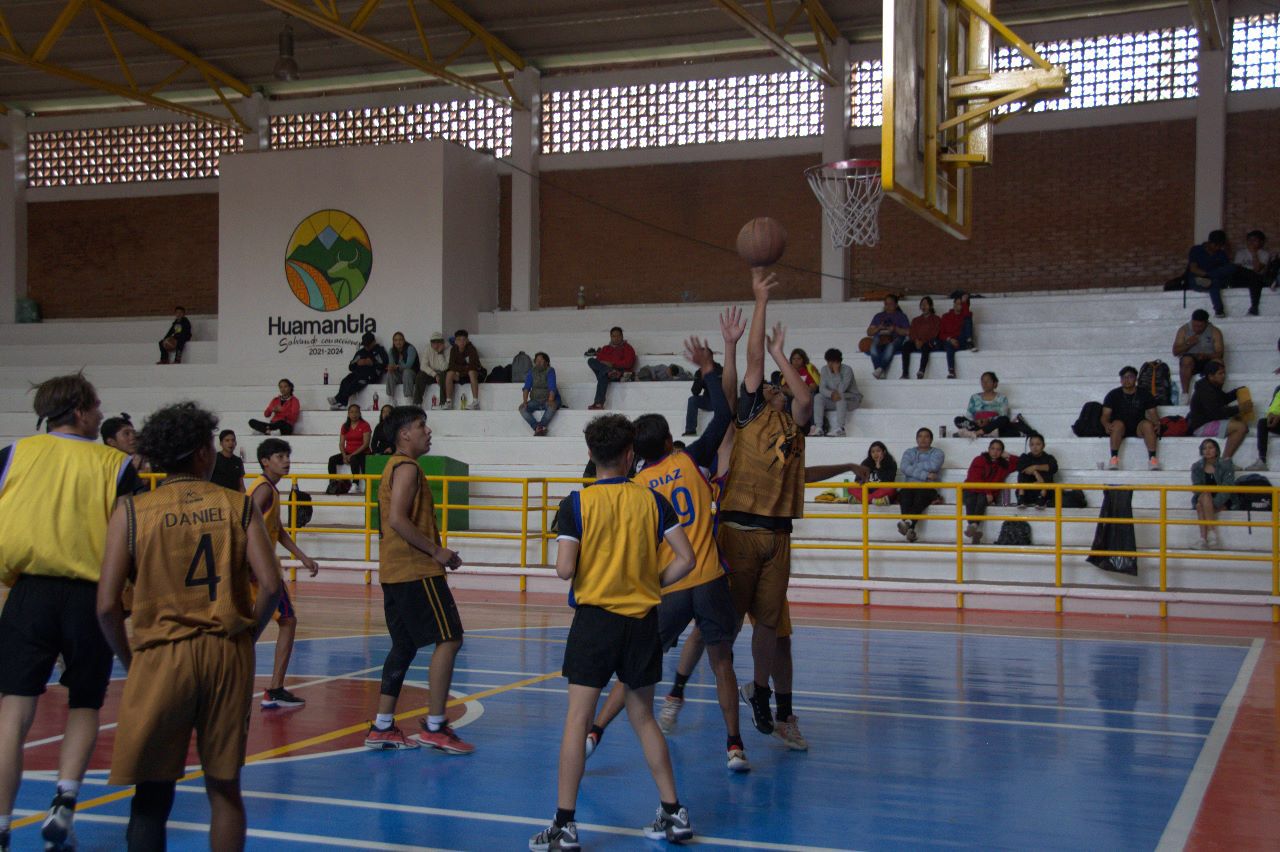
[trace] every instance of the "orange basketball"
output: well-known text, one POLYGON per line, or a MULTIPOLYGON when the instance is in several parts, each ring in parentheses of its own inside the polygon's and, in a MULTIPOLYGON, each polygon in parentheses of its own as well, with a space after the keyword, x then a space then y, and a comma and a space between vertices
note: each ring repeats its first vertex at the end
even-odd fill
POLYGON ((786 247, 786 231, 778 222, 768 217, 758 217, 747 222, 738 233, 736 244, 737 250, 742 259, 753 267, 765 267, 776 263, 782 256, 786 247))

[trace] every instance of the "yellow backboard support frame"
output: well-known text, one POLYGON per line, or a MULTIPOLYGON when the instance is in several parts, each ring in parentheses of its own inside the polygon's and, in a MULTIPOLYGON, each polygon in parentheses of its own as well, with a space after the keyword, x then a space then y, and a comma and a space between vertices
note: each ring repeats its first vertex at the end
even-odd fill
POLYGON ((968 240, 972 230, 972 168, 992 164, 992 130, 995 123, 1031 107, 1037 101, 1063 94, 1068 81, 1064 69, 1051 64, 992 14, 990 0, 883 0, 883 28, 882 181, 884 192, 951 235, 968 240), (993 33, 1029 59, 1032 68, 998 72, 992 69, 993 33))

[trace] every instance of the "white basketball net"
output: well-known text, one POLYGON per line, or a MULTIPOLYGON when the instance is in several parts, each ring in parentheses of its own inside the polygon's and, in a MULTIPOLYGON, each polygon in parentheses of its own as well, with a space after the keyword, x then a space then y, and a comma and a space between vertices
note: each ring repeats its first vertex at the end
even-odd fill
POLYGON ((809 185, 823 207, 825 221, 831 233, 833 245, 842 249, 852 245, 875 246, 879 241, 878 212, 884 194, 881 182, 880 161, 852 160, 811 167, 805 171, 809 185))

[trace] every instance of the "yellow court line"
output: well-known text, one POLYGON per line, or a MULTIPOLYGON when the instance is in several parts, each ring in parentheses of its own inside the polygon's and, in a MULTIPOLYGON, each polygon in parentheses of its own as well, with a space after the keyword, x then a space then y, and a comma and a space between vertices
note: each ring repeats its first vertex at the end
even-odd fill
MULTIPOLYGON (((369 723, 360 723, 252 755, 246 758, 246 765, 265 760, 344 737, 367 729, 369 723)), ((557 670, 451 700, 445 706, 452 707, 483 699, 509 691, 516 690, 561 676, 561 671, 557 670)), ((130 787, 77 804, 76 811, 80 812, 116 802, 133 796, 136 788, 130 787)), ((15 830, 42 821, 47 815, 40 813, 14 821, 11 828, 15 830)), ((396 714, 394 718, 398 720, 430 711, 429 707, 425 706, 396 714)), ((198 769, 179 778, 176 783, 181 783, 200 778, 205 774, 198 769)))

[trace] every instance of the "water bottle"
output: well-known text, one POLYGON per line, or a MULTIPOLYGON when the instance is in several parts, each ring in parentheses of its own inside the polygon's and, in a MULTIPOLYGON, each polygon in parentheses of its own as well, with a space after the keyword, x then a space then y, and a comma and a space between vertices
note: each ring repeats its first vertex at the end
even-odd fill
POLYGON ((323 384, 328 386, 329 382, 329 374, 327 368, 323 374, 323 384))
POLYGON ((438 404, 438 399, 436 394, 432 394, 430 401, 430 405, 432 410, 436 409, 438 404))
POLYGON ((379 396, 377 392, 374 392, 371 408, 372 411, 377 411, 379 408, 379 396))
POLYGON ((585 286, 579 286, 577 293, 577 297, 576 306, 578 310, 584 310, 586 305, 585 292, 585 286))
POLYGON ((468 405, 468 399, 466 393, 462 393, 460 399, 460 410, 466 410, 468 405))
POLYGON ((1175 383, 1171 388, 1171 404, 1175 406, 1180 405, 1180 392, 1179 385, 1175 383))

